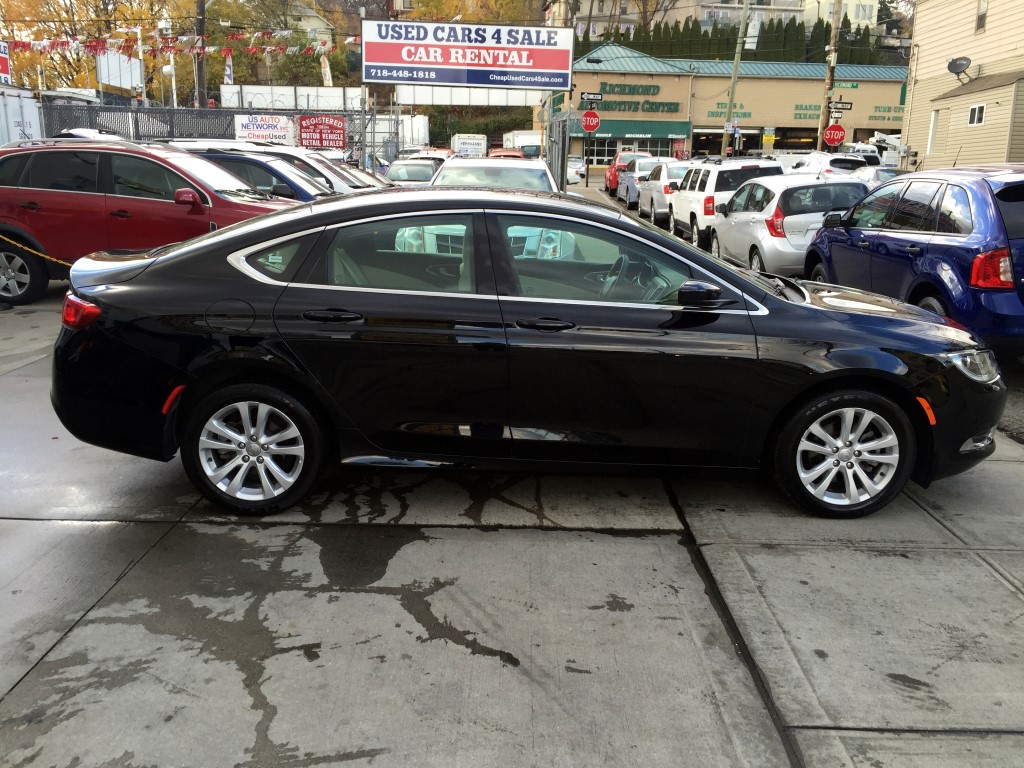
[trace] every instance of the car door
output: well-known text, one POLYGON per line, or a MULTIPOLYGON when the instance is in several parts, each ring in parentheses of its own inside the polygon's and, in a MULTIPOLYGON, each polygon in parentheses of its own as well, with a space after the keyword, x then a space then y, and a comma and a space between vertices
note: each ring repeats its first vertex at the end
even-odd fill
POLYGON ((515 458, 642 463, 735 463, 743 451, 743 421, 749 417, 757 385, 757 350, 746 298, 695 263, 688 262, 655 245, 602 224, 571 221, 558 217, 495 211, 488 218, 502 310, 509 336, 509 418, 515 458), (701 308, 677 306, 677 289, 691 277, 715 283, 723 288, 720 302, 701 308), (523 242, 560 242, 559 258, 545 258, 550 251, 531 251, 523 242))
POLYGON ((888 215, 904 186, 904 182, 895 182, 876 189, 852 208, 844 218, 842 226, 829 231, 829 248, 832 264, 832 279, 839 284, 866 290, 871 290, 871 253, 884 243, 884 228, 888 215))
POLYGON ((917 267, 926 257, 936 225, 942 183, 936 181, 916 180, 907 184, 889 216, 884 237, 880 239, 871 254, 871 283, 873 291, 897 298, 907 297, 911 285, 924 270, 917 267))
POLYGON ((742 247, 742 233, 744 226, 744 219, 747 214, 743 213, 752 188, 752 184, 745 184, 725 203, 726 209, 725 214, 718 214, 716 220, 720 249, 728 259, 745 265, 745 252, 742 247))
POLYGON ((653 211, 653 200, 652 198, 653 190, 660 182, 662 173, 665 168, 664 164, 659 164, 652 169, 645 180, 638 185, 638 210, 642 210, 653 211))
POLYGON ((368 440, 390 455, 411 454, 509 456, 510 442, 507 421, 507 373, 506 344, 480 213, 396 214, 327 228, 311 257, 311 268, 285 289, 275 309, 275 324, 291 350, 368 440))
POLYGON ((104 153, 105 161, 109 163, 104 222, 110 247, 114 249, 144 249, 189 239, 211 231, 210 206, 206 193, 172 170, 161 164, 140 156, 120 153, 104 153), (200 206, 174 203, 174 195, 177 189, 192 189, 206 205, 200 206))
POLYGON ((18 203, 13 209, 18 226, 35 237, 41 243, 46 254, 56 259, 71 260, 96 251, 106 250, 108 246, 108 234, 105 227, 97 224, 97 218, 104 215, 104 200, 99 181, 100 154, 94 151, 46 149, 34 152, 22 177, 18 203))

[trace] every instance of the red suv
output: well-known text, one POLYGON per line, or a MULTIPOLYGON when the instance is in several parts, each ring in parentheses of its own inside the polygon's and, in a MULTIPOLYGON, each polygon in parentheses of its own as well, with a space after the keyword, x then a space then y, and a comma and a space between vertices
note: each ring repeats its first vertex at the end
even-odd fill
POLYGON ((55 139, 24 142, 0 149, 0 301, 16 305, 32 303, 44 293, 49 280, 67 278, 68 263, 95 251, 148 249, 193 237, 248 218, 294 205, 249 188, 247 183, 204 158, 173 148, 124 142, 55 139))
POLYGON ((635 158, 652 156, 651 152, 647 151, 640 151, 631 150, 627 151, 621 151, 617 153, 613 161, 608 167, 605 172, 605 191, 614 198, 617 194, 619 172, 625 169, 629 162, 635 158))

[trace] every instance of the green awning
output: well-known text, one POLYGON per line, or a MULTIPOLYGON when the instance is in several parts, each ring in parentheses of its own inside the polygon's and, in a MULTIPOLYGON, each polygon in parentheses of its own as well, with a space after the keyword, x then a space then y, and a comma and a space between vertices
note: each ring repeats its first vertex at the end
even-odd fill
POLYGON ((577 120, 571 121, 571 136, 576 137, 631 139, 682 139, 690 137, 692 125, 691 121, 656 121, 634 120, 609 120, 602 117, 601 124, 597 130, 589 134, 582 129, 577 120))

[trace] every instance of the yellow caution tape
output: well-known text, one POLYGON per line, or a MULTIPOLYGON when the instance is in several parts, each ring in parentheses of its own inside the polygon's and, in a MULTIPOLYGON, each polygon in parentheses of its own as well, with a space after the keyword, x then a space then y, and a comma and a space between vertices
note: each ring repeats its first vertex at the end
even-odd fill
POLYGON ((0 235, 0 239, 18 247, 20 249, 46 260, 70 267, 71 263, 66 261, 60 260, 35 250, 18 241, 9 238, 2 235, 0 235))

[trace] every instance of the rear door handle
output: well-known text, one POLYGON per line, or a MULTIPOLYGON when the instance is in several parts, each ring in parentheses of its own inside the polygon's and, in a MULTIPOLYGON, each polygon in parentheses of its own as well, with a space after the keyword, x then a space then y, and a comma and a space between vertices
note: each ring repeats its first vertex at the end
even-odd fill
POLYGON ((111 211, 111 215, 119 218, 130 218, 133 216, 130 212, 123 210, 119 210, 115 211, 111 211))
POLYGON ((40 209, 42 207, 38 203, 34 202, 27 202, 20 205, 21 208, 28 210, 35 211, 40 209))
POLYGON ((574 323, 551 318, 536 318, 538 319, 520 320, 516 321, 516 325, 521 328, 532 329, 547 332, 555 332, 570 329, 575 327, 574 323))
POLYGON ((363 319, 362 315, 358 313, 342 310, 309 310, 302 313, 302 317, 307 320, 318 322, 350 322, 363 319))

